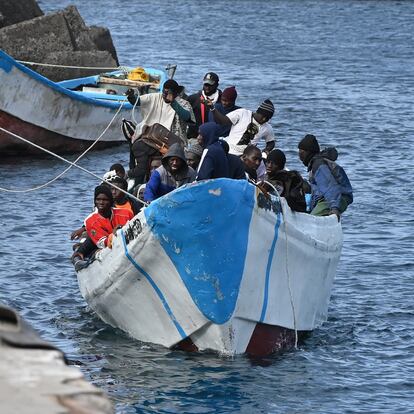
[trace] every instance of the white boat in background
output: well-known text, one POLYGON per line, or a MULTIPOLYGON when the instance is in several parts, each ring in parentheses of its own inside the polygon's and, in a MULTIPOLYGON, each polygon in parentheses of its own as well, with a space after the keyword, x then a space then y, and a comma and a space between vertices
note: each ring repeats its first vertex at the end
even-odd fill
MULTIPOLYGON (((56 153, 70 153, 84 150, 100 136, 109 124, 108 129, 97 144, 95 148, 101 148, 126 142, 121 130, 122 118, 130 118, 132 106, 125 99, 125 91, 132 87, 139 89, 141 93, 159 92, 168 75, 163 71, 149 68, 144 69, 149 81, 137 81, 124 79, 126 70, 55 83, 16 61, 4 52, 0 50, 0 127, 56 153)), ((3 131, 0 131, 0 157, 39 154, 43 153, 29 144, 23 142, 3 131)), ((136 121, 140 120, 140 113, 136 110, 136 121)))
POLYGON ((216 179, 186 185, 154 201, 119 231, 111 249, 106 248, 98 252, 94 261, 77 273, 81 294, 92 309, 107 323, 123 330, 138 340, 186 350, 211 350, 227 355, 246 353, 254 355, 265 355, 295 344, 295 334, 312 331, 326 320, 331 290, 342 246, 342 229, 335 216, 317 217, 302 213, 292 212, 284 199, 274 196, 268 197, 249 182, 242 180, 216 179))

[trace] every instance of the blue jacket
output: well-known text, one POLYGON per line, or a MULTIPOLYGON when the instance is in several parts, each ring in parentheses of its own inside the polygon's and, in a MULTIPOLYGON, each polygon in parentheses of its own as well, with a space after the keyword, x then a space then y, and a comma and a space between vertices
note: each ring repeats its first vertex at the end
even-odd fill
POLYGON ((204 150, 197 174, 197 181, 208 179, 220 178, 223 177, 230 178, 229 168, 227 156, 222 146, 219 142, 219 125, 212 122, 207 122, 200 126, 199 131, 203 138, 203 142, 202 147, 206 149, 204 150))
POLYGON ((308 170, 310 171, 309 181, 312 189, 311 208, 312 210, 320 200, 323 199, 328 202, 331 209, 335 208, 339 210, 341 198, 343 195, 347 200, 350 205, 353 200, 353 192, 351 184, 343 168, 334 162, 318 154, 311 159, 308 166, 308 170))
POLYGON ((191 167, 187 166, 184 151, 180 144, 178 143, 172 145, 167 153, 162 160, 163 165, 157 168, 151 175, 150 179, 146 185, 144 193, 144 201, 150 202, 164 195, 185 184, 193 182, 196 176, 195 172, 191 167), (183 160, 184 164, 183 168, 173 175, 170 171, 168 164, 168 159, 174 156, 183 160))

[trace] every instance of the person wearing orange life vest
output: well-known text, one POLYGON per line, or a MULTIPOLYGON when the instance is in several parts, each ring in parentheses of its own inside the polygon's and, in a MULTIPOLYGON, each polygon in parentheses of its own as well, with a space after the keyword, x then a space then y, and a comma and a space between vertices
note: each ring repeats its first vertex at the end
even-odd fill
POLYGON ((96 207, 96 211, 89 215, 85 220, 85 225, 88 236, 97 247, 98 248, 111 247, 114 232, 123 226, 134 217, 132 211, 125 209, 113 208, 113 202, 114 202, 111 190, 107 185, 100 185, 95 188, 94 201, 96 207))

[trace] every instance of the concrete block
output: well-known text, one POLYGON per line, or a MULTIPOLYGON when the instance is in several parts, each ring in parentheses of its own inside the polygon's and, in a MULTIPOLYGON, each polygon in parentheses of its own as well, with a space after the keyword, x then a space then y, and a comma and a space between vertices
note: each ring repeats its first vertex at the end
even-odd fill
POLYGON ((104 27, 94 26, 89 26, 90 36, 94 43, 97 49, 101 51, 106 51, 110 52, 113 58, 119 66, 119 63, 116 51, 113 42, 109 29, 104 27))
POLYGON ((37 17, 43 15, 42 11, 35 0, 0 0, 0 28, 4 27, 37 17))

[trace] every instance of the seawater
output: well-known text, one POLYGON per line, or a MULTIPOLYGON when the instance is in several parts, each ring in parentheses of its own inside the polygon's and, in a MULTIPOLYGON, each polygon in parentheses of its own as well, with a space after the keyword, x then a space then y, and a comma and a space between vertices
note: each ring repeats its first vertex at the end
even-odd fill
MULTIPOLYGON (((107 391, 119 413, 154 412, 175 413, 304 413, 414 413, 413 268, 414 182, 413 178, 414 48, 413 36, 414 1, 305 0, 301 1, 176 1, 41 0, 40 5, 46 13, 75 3, 88 25, 104 25, 111 30, 121 64, 162 67, 169 63, 179 64, 176 77, 191 93, 199 89, 204 72, 217 71, 221 87, 237 85, 239 104, 254 110, 263 99, 271 98, 277 107, 272 123, 277 135, 277 146, 286 151, 289 168, 306 172, 297 157, 297 142, 307 133, 314 133, 324 145, 337 145, 340 162, 348 173, 355 189, 355 202, 343 216, 344 247, 333 290, 328 321, 297 349, 257 361, 243 356, 230 359, 210 354, 189 354, 143 344, 102 323, 84 304, 69 258, 71 251, 70 233, 90 211, 95 180, 76 169, 42 191, 24 194, 1 193, 0 300, 14 307, 48 340, 65 351, 72 363, 79 365, 90 381, 107 391)), ((0 187, 25 188, 44 183, 67 167, 53 158, 31 159, 5 160, 0 165, 0 187)), ((126 146, 89 154, 80 165, 102 175, 113 162, 128 163, 126 146)))

